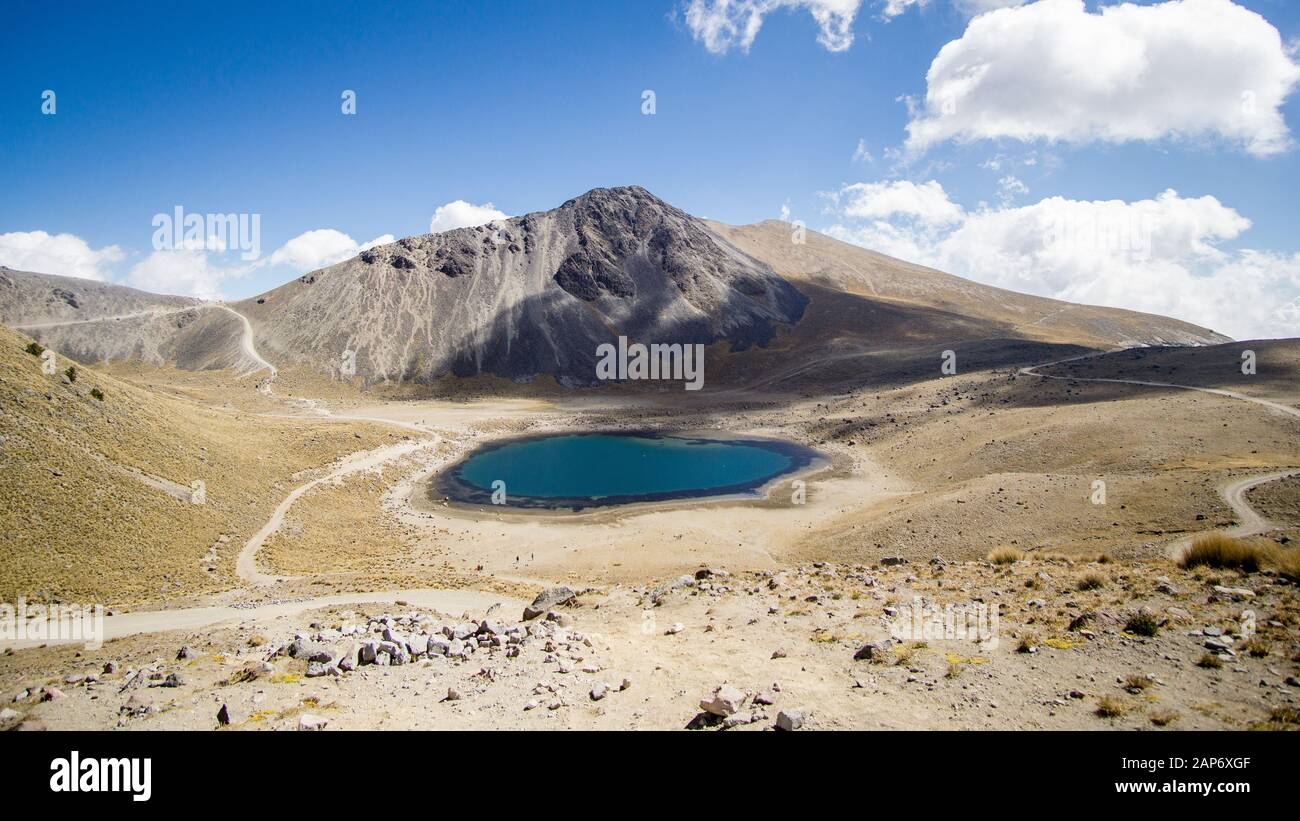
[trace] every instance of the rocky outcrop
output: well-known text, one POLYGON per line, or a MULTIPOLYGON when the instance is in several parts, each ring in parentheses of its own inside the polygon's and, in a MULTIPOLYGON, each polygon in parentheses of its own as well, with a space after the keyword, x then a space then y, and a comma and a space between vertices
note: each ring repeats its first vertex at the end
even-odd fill
POLYGON ((356 373, 365 383, 427 381, 441 377, 492 374, 521 382, 548 376, 567 386, 595 384, 598 346, 625 338, 638 343, 724 344, 737 351, 768 344, 781 327, 796 324, 808 300, 766 265, 737 250, 701 221, 661 201, 640 187, 595 189, 556 208, 482 226, 408 238, 368 250, 353 259, 314 273, 311 284, 299 280, 236 306, 253 320, 262 353, 276 363, 301 362, 331 373, 345 350, 355 352, 356 373))

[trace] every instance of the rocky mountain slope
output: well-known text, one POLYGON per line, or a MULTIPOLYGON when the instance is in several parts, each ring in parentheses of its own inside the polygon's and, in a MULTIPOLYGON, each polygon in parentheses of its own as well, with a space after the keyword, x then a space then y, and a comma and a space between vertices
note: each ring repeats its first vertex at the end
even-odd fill
POLYGON ((259 349, 272 360, 333 364, 355 351, 356 373, 368 382, 422 380, 449 374, 464 376, 488 373, 521 381, 546 374, 569 386, 594 383, 597 347, 621 335, 642 343, 727 343, 735 350, 768 343, 782 326, 791 326, 801 318, 807 299, 766 265, 737 250, 700 221, 635 187, 593 190, 554 209, 483 226, 409 238, 370 250, 236 306, 257 325, 259 349))
POLYGON ((24 272, 0 265, 0 323, 21 329, 73 322, 85 322, 113 317, 170 311, 200 304, 200 300, 187 297, 159 295, 123 286, 81 278, 24 272))
MULTIPOLYGON (((695 218, 635 186, 593 190, 556 208, 482 226, 401 239, 230 306, 250 320, 258 351, 276 365, 339 377, 355 375, 361 384, 429 383, 444 377, 489 374, 520 382, 539 381, 572 387, 594 384, 598 347, 626 335, 630 341, 709 344, 709 386, 827 386, 866 371, 929 378, 939 351, 966 347, 965 365, 983 368, 1040 361, 1086 348, 1213 344, 1228 341, 1221 334, 1176 320, 1123 310, 1078 305, 1006 291, 894 259, 811 232, 796 243, 790 224, 773 221, 737 227, 695 218)), ((133 359, 190 369, 237 368, 247 364, 241 318, 224 307, 97 283, 0 269, 0 318, 80 362, 133 359)))
POLYGON ((972 320, 984 320, 1002 325, 1012 335, 1027 339, 1107 348, 1155 345, 1189 345, 1216 344, 1231 341, 1227 336, 1176 319, 1120 309, 1075 304, 1005 290, 904 261, 808 230, 802 242, 792 241, 794 228, 790 223, 770 220, 748 226, 733 226, 709 221, 705 223, 728 242, 765 263, 804 290, 810 284, 890 303, 944 311, 972 320))

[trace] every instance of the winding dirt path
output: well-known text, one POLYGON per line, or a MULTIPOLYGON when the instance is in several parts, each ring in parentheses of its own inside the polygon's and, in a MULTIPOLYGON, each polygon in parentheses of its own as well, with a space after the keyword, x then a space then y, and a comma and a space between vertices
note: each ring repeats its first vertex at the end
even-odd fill
POLYGON ((288 494, 277 507, 270 518, 256 534, 246 542, 238 555, 236 563, 236 574, 241 580, 254 585, 265 585, 283 581, 289 578, 262 573, 257 567, 256 556, 268 538, 280 528, 286 515, 296 500, 309 491, 318 486, 358 472, 373 469, 386 462, 435 445, 442 439, 435 434, 432 439, 414 442, 407 442, 370 451, 357 452, 343 459, 338 467, 326 474, 297 487, 288 494))
MULTIPOLYGON (((419 588, 376 592, 336 594, 255 606, 236 606, 222 605, 171 610, 120 613, 104 620, 104 641, 141 634, 201 629, 229 623, 267 622, 323 607, 368 604, 387 604, 426 608, 454 617, 466 612, 485 612, 495 607, 521 610, 528 602, 503 595, 468 589, 419 588)), ((19 642, 7 642, 2 645, 17 650, 44 645, 46 641, 27 640, 19 642)))
POLYGON ((278 369, 260 355, 256 348, 253 330, 250 322, 245 315, 222 303, 217 303, 213 306, 236 316, 241 322, 243 326, 243 332, 241 336, 241 348, 244 353, 257 367, 241 375, 247 375, 264 369, 270 372, 269 377, 258 385, 258 391, 267 395, 271 394, 271 386, 278 373, 278 369))
MULTIPOLYGON (((1219 492, 1238 520, 1238 524, 1224 530, 1227 535, 1241 537, 1256 535, 1274 529, 1279 526, 1251 507, 1244 494, 1254 487, 1300 474, 1300 469, 1285 469, 1265 474, 1229 480, 1219 486, 1219 492)), ((1228 390, 1142 380, 1049 375, 1036 372, 1039 368, 1097 357, 1110 352, 1099 352, 1086 354, 1019 369, 1018 374, 1054 380, 1124 384, 1151 387, 1172 388, 1200 392, 1250 402, 1300 419, 1300 409, 1294 407, 1228 390)), ((1169 554, 1175 558, 1189 547, 1199 533, 1178 538, 1167 546, 1169 554)))
POLYGON ((21 331, 93 324, 139 318, 158 318, 199 308, 206 307, 199 302, 182 308, 163 310, 152 309, 124 314, 82 319, 68 320, 54 320, 36 323, 8 325, 12 329, 21 331))
MULTIPOLYGON (((281 527, 287 513, 299 498, 317 486, 360 472, 373 469, 387 462, 436 445, 441 441, 441 436, 419 425, 379 417, 341 414, 333 414, 313 400, 306 400, 318 414, 339 420, 362 421, 393 426, 413 431, 430 438, 414 442, 406 442, 373 450, 355 452, 343 458, 333 470, 291 490, 275 509, 270 518, 255 535, 245 543, 236 560, 236 576, 246 583, 259 586, 273 584, 289 578, 264 573, 258 569, 256 558, 265 541, 281 527)), ((236 316, 243 325, 241 347, 244 353, 258 368, 250 373, 265 369, 270 371, 270 376, 258 385, 258 390, 268 395, 272 393, 272 384, 278 374, 278 369, 260 355, 256 347, 252 325, 245 315, 224 304, 218 303, 213 306, 236 316)))

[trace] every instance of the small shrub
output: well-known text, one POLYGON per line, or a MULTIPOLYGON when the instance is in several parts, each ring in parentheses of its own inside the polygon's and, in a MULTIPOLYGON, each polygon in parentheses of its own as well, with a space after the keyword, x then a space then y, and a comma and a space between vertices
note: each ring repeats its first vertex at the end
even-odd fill
POLYGON ((1125 679, 1123 686, 1125 690, 1132 694, 1138 694, 1153 686, 1153 682, 1145 676, 1131 675, 1125 679))
POLYGON ((1077 585, 1077 589, 1081 591, 1087 591, 1099 589, 1106 585, 1106 577, 1098 573, 1089 573, 1080 580, 1077 585))
POLYGON ((1257 636, 1253 636, 1242 644, 1242 649, 1252 657, 1257 658, 1264 658, 1271 654, 1271 645, 1267 642, 1257 636))
POLYGON ((961 664, 949 663, 946 672, 945 677, 949 679, 955 679, 959 677, 964 669, 961 664))
POLYGON ((1179 713, 1172 711, 1160 711, 1151 714, 1149 718, 1152 724, 1156 726, 1163 727, 1173 723, 1179 718, 1179 713))
POLYGON ((1020 635, 1017 647, 1017 653, 1032 653, 1036 651, 1039 643, 1038 636, 1031 632, 1020 635))
POLYGON ((1223 665, 1222 661, 1216 654, 1206 651, 1197 662, 1197 666, 1206 669, 1221 669, 1223 665))
POLYGON ((1025 558, 1025 554, 1021 551, 1015 548, 1007 546, 1002 546, 991 551, 987 556, 987 560, 997 565, 1008 565, 1025 558))
POLYGON ((1300 548, 1288 548, 1276 547, 1271 552, 1271 561, 1279 575, 1292 582, 1300 582, 1300 548))
POLYGON ((1108 697, 1103 697, 1099 702, 1096 711, 1096 715, 1103 718, 1116 718, 1121 717, 1128 712, 1128 708, 1122 701, 1108 697))
POLYGON ((1258 571, 1267 557, 1267 548, 1257 541, 1234 538, 1221 533, 1211 533, 1197 537, 1191 546, 1179 559, 1180 566, 1186 569, 1202 566, 1217 568, 1234 568, 1249 573, 1258 571))
POLYGON ((94 398, 99 401, 104 401, 104 394, 97 387, 91 389, 89 393, 94 398))
POLYGON ((69 366, 64 372, 70 382, 75 382, 77 377, 77 371, 75 366, 69 366))
POLYGON ((1159 631, 1159 624, 1154 615, 1144 612, 1138 612, 1131 615, 1125 625, 1125 631, 1135 636, 1150 637, 1156 636, 1159 631))
POLYGON ((25 351, 30 354, 37 357, 41 356, 45 350, 44 347, 35 342, 31 342, 26 346, 25 351))

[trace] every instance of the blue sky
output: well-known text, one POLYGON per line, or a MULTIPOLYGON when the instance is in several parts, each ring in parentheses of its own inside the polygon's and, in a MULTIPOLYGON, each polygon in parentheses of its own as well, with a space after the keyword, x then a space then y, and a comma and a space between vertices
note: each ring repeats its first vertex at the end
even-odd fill
MULTIPOLYGON (((460 200, 512 215, 549 208, 592 187, 636 183, 694 214, 739 224, 783 216, 842 238, 1016 290, 1170 313, 1240 335, 1300 335, 1300 248, 1296 228, 1300 151, 1271 131, 1266 142, 1197 113, 1171 133, 1142 134, 1165 114, 1142 115, 1171 96, 1169 119, 1237 97, 1237 89, 1212 88, 1224 75, 1253 88, 1286 73, 1300 30, 1300 8, 1285 0, 1204 0, 1187 22, 1189 44, 1169 40, 1165 3, 1138 3, 1156 16, 1106 23, 1104 43, 1132 36, 1143 53, 1159 54, 1148 88, 1101 92, 1087 105, 1117 107, 1118 133, 1055 134, 1061 115, 1052 99, 1075 99, 1077 88, 1048 86, 1016 64, 990 70, 1003 84, 963 98, 946 121, 939 98, 927 99, 927 70, 949 43, 968 67, 988 58, 987 41, 1030 31, 1023 57, 1033 67, 1035 49, 1078 50, 1076 61, 1118 62, 1115 84, 1134 83, 1123 55, 1069 40, 1081 13, 1100 22, 1100 4, 1078 0, 733 0, 634 2, 133 4, 130 11, 100 3, 13 3, 8 6, 6 47, 0 54, 0 264, 43 266, 166 290, 235 297, 256 294, 298 274, 313 254, 289 254, 250 268, 230 254, 191 252, 151 261, 154 214, 172 211, 260 214, 263 258, 306 231, 339 231, 355 243, 426 232, 437 207, 460 200), (1017 251, 1062 214, 1133 224, 1140 254, 1085 247, 1083 255, 1017 251), (974 133, 1008 99, 1002 122, 1039 122, 1037 134, 974 133), (923 146, 908 143, 908 123, 927 118, 943 133, 923 146), (1253 12, 1281 38, 1272 63, 1254 61, 1268 41, 1253 12), (1247 52, 1221 54, 1214 38, 1230 39, 1239 23, 1247 52), (997 6, 998 29, 972 15, 980 3, 997 6), (356 116, 339 111, 344 88, 357 92, 356 116), (1186 90, 1163 93, 1159 72, 1177 77, 1186 90), (56 91, 56 113, 41 113, 45 89, 56 91), (655 114, 641 114, 645 89, 655 91, 655 114), (1021 81, 1035 84, 1032 104, 1016 96, 1021 81), (840 25, 829 42, 819 12, 840 25), (742 24, 755 18, 763 24, 750 40, 742 24), (1225 293, 1248 302, 1225 306, 1225 293)), ((1298 122, 1290 79, 1254 101, 1291 128, 1298 122)), ((333 242, 318 261, 349 249, 333 242)))

